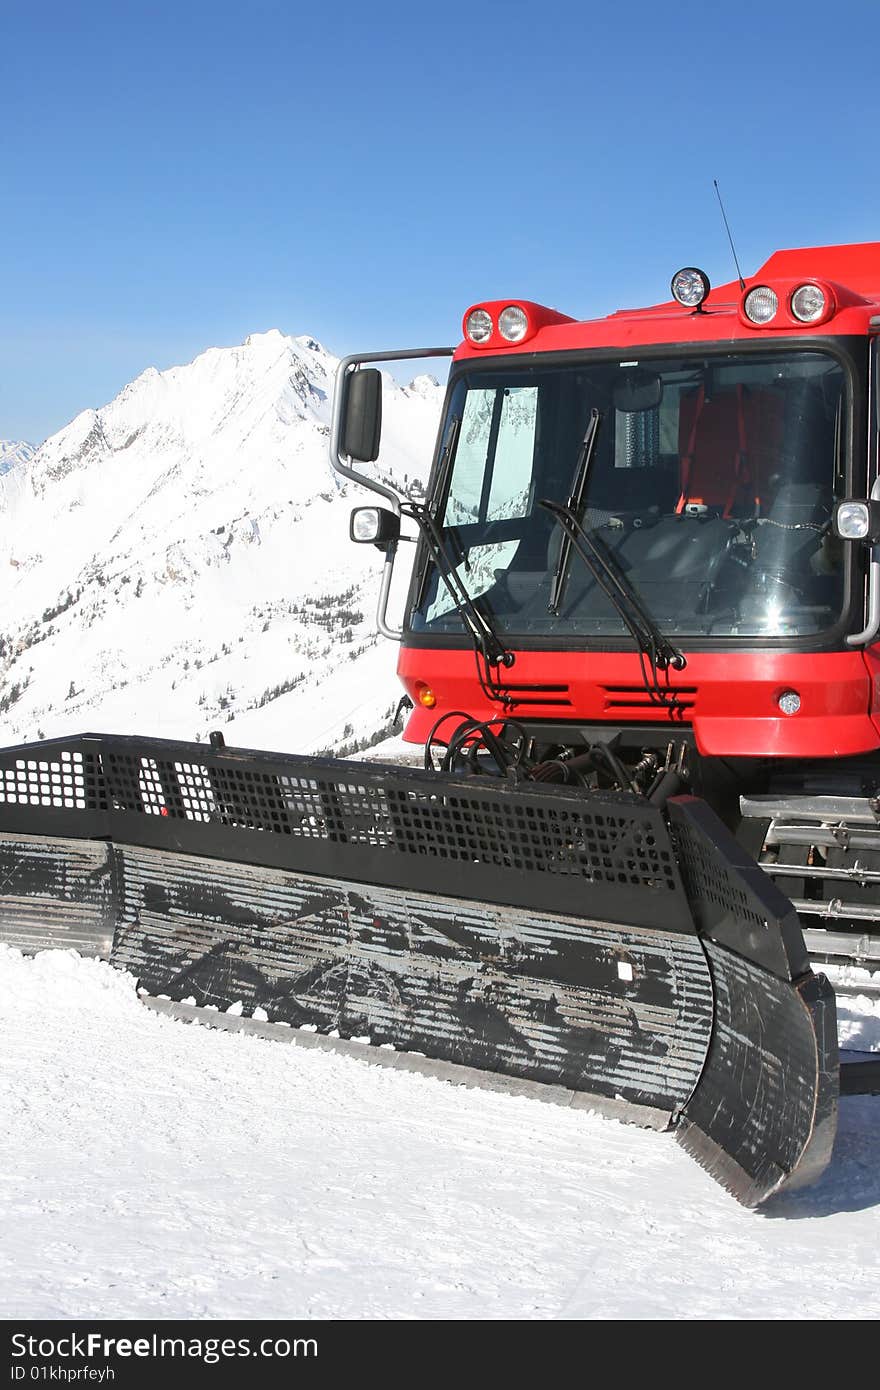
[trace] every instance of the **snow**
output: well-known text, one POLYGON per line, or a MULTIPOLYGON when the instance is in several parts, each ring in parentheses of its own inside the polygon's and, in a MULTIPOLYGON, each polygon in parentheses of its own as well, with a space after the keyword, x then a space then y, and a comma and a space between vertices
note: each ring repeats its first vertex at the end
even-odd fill
POLYGON ((878 1018, 877 992, 880 992, 880 972, 850 965, 837 967, 824 965, 817 967, 827 974, 833 985, 845 984, 850 989, 858 989, 862 984, 868 987, 864 993, 848 994, 846 998, 838 997, 838 1035, 840 1047, 849 1051, 880 1052, 880 1024, 878 1018))
MULTIPOLYGON (((669 1137, 583 1113, 370 1066, 353 1059, 181 1024, 147 1011, 136 998, 133 980, 105 964, 56 951, 29 958, 0 946, 0 1085, 3 1119, 0 1160, 0 1316, 10 1318, 529 1318, 869 1319, 880 1312, 880 1100, 845 1098, 835 1159, 820 1183, 759 1213, 739 1208, 669 1137)), ((856 1018, 861 1046, 880 1050, 880 1009, 864 995, 855 1006, 841 1000, 844 1029, 856 1018)))

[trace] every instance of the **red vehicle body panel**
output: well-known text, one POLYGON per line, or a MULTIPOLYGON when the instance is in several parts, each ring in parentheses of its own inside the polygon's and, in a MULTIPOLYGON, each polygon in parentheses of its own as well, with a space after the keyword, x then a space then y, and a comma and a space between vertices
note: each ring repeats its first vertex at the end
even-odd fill
MULTIPOLYGON (((669 688, 677 691, 684 708, 681 715, 670 717, 669 709, 649 702, 636 652, 519 651, 513 667, 500 673, 502 685, 563 686, 545 696, 522 691, 522 701, 508 710, 511 718, 622 725, 632 723, 668 728, 672 737, 684 727, 692 728, 698 750, 704 755, 785 757, 846 756, 880 748, 880 649, 864 654, 857 650, 824 654, 798 654, 752 650, 689 654, 685 671, 669 673, 669 688), (796 690, 801 699, 800 711, 791 717, 781 713, 776 700, 786 690, 796 690)), ((499 717, 502 707, 486 699, 479 686, 472 650, 403 647, 399 650, 398 673, 415 706, 406 727, 405 740, 422 743, 441 714, 457 710, 482 720, 499 717), (435 694, 436 704, 428 709, 419 704, 419 688, 426 686, 435 694)), ((455 728, 454 720, 441 731, 445 740, 455 728)))
MULTIPOLYGON (((513 669, 499 672, 501 685, 563 686, 562 691, 526 695, 508 711, 513 718, 618 725, 633 723, 692 729, 699 752, 706 755, 792 758, 846 756, 880 749, 880 644, 871 649, 812 654, 741 648, 722 652, 689 654, 685 671, 669 673, 669 687, 678 691, 684 709, 671 718, 668 708, 649 702, 636 652, 518 651, 513 669), (802 699, 799 713, 787 717, 779 710, 778 697, 785 690, 796 690, 802 699)), ((601 350, 635 356, 640 349, 661 345, 771 343, 780 334, 803 338, 850 335, 867 337, 880 331, 880 242, 778 251, 747 281, 745 292, 736 281, 712 290, 700 313, 669 302, 643 309, 619 311, 599 320, 580 322, 531 302, 514 298, 480 302, 497 324, 499 311, 511 303, 524 308, 529 328, 520 343, 507 343, 496 329, 484 345, 465 340, 453 354, 456 361, 501 355, 534 359, 546 353, 601 350), (819 324, 800 324, 788 307, 792 290, 808 281, 824 288, 830 309, 819 324), (745 316, 742 305, 749 288, 766 284, 778 292, 780 309, 773 323, 757 328, 745 316)), ((482 720, 499 717, 503 707, 485 698, 471 649, 409 647, 403 642, 397 672, 415 704, 404 737, 422 743, 441 714, 457 709, 482 720), (422 685, 433 691, 437 704, 426 709, 417 698, 422 685)), ((442 732, 447 738, 455 726, 451 721, 442 732)))

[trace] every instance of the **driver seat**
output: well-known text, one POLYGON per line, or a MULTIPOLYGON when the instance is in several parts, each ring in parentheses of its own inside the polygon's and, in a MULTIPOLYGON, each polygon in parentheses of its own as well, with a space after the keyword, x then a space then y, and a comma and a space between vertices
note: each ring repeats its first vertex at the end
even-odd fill
POLYGON ((747 447, 745 390, 741 383, 734 389, 707 395, 705 383, 681 396, 679 418, 679 451, 681 463, 681 489, 675 510, 680 515, 690 506, 704 507, 728 519, 750 480, 747 447))

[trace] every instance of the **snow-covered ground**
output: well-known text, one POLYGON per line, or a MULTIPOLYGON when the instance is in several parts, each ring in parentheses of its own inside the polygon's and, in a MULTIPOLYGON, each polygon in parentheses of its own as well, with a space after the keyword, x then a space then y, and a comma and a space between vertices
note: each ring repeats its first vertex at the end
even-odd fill
MULTIPOLYGON (((680 1150, 673 1138, 526 1099, 460 1089, 422 1076, 381 1070, 356 1060, 193 1027, 156 1016, 138 1003, 131 979, 100 963, 56 951, 29 959, 0 946, 0 1316, 7 1318, 333 1317, 448 1318, 874 1318, 880 1311, 880 1099, 844 1099, 833 1166, 816 1186, 756 1214, 740 1207, 680 1150)), ((880 1009, 864 997, 841 1002, 842 1032, 853 1046, 880 1051, 880 1009)))

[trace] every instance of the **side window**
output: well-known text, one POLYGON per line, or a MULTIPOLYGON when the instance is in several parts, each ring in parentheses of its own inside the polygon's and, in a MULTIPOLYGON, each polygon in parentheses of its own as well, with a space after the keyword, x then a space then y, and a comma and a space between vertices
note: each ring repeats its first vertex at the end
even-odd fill
POLYGON ((531 509, 531 493, 535 447, 537 404, 537 386, 505 389, 499 427, 495 458, 488 498, 487 520, 511 519, 528 515, 531 509))
POLYGON ((459 526, 478 521, 485 468, 489 445, 496 394, 496 389, 480 389, 467 391, 462 415, 462 420, 443 522, 447 526, 459 526))
POLYGON ((464 403, 461 426, 443 522, 447 527, 527 516, 530 508, 536 433, 538 388, 529 386, 469 390, 464 403))

